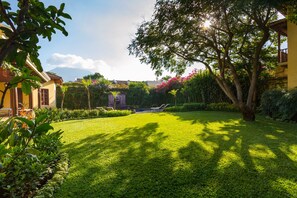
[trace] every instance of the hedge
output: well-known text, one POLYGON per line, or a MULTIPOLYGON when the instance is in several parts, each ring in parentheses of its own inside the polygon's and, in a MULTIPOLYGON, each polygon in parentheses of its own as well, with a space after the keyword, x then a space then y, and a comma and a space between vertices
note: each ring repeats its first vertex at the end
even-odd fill
POLYGON ((40 114, 46 113, 48 116, 49 121, 53 122, 70 120, 79 119, 96 118, 109 117, 113 117, 126 116, 131 114, 132 112, 129 110, 114 110, 108 111, 101 108, 100 109, 88 110, 70 110, 64 109, 66 110, 59 109, 53 108, 55 109, 49 109, 46 108, 42 109, 36 109, 35 112, 37 116, 40 114))
POLYGON ((297 121, 297 89, 293 89, 288 91, 280 90, 269 90, 263 93, 261 100, 261 104, 260 108, 262 113, 267 116, 268 116, 274 119, 279 119, 283 121, 287 120, 288 121, 297 121))

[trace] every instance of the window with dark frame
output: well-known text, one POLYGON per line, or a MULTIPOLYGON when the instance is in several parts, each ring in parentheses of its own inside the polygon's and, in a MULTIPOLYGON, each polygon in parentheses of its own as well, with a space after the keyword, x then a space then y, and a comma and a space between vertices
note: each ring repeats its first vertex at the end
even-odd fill
POLYGON ((23 103, 23 93, 21 88, 17 88, 17 91, 18 103, 23 103))
POLYGON ((49 105, 49 90, 47 89, 41 89, 41 105, 49 105))

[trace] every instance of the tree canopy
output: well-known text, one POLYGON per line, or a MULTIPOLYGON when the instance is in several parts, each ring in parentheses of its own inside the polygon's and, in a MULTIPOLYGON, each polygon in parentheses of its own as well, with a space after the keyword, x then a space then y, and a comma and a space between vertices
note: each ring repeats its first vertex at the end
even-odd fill
POLYGON ((135 37, 129 47, 130 54, 137 56, 143 62, 150 65, 157 75, 160 75, 164 69, 175 72, 180 73, 184 72, 185 68, 196 62, 201 63, 207 68, 224 92, 232 101, 237 106, 241 109, 245 120, 255 120, 254 107, 254 102, 256 91, 257 79, 263 70, 272 64, 276 50, 272 40, 268 43, 270 36, 269 23, 276 18, 277 11, 273 6, 266 4, 261 4, 257 1, 225 0, 157 0, 153 17, 150 21, 144 21, 139 27, 135 37), (239 79, 240 74, 249 76, 249 93, 247 98, 243 98, 242 85, 239 79), (235 94, 226 82, 231 78, 236 90, 235 94))
POLYGON ((104 79, 104 76, 101 74, 97 72, 96 73, 87 75, 82 78, 85 79, 92 79, 93 80, 104 79))
POLYGON ((0 23, 5 25, 1 25, 0 30, 4 33, 5 37, 0 37, 0 66, 2 66, 3 61, 10 63, 16 62, 16 67, 23 67, 27 58, 29 55, 31 61, 36 65, 38 70, 42 72, 42 67, 38 57, 39 55, 38 50, 41 48, 38 44, 40 37, 48 39, 50 41, 53 34, 55 34, 57 30, 61 31, 66 37, 68 34, 64 27, 66 25, 63 19, 71 19, 70 15, 64 12, 65 4, 61 4, 59 8, 51 5, 47 7, 40 0, 20 0, 16 1, 16 11, 12 10, 11 5, 8 1, 4 1, 0 0, 0 23))

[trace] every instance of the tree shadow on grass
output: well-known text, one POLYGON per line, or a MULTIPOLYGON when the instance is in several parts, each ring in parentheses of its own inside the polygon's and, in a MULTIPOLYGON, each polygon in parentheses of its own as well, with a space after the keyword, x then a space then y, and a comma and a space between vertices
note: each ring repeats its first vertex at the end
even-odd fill
POLYGON ((235 112, 226 112, 206 111, 195 111, 193 112, 179 112, 167 113, 179 118, 179 120, 184 121, 190 121, 192 125, 193 124, 204 124, 214 122, 228 122, 232 120, 237 119, 240 115, 239 113, 235 112))
POLYGON ((62 189, 57 195, 59 197, 133 197, 157 196, 160 194, 169 195, 175 191, 171 189, 173 175, 171 166, 173 162, 170 151, 166 149, 162 149, 160 145, 167 137, 161 132, 157 132, 158 123, 149 123, 140 128, 127 128, 120 132, 114 135, 102 134, 95 135, 84 139, 78 142, 72 143, 65 146, 65 150, 69 155, 71 161, 77 163, 72 165, 70 172, 65 184, 63 184, 62 189))
MULTIPOLYGON (((189 175, 195 175, 197 179, 193 179, 193 183, 199 184, 200 191, 205 192, 205 196, 232 197, 292 197, 297 196, 297 177, 295 173, 297 170, 297 137, 296 130, 293 130, 296 125, 287 124, 261 119, 259 121, 252 123, 242 121, 234 122, 227 124, 229 119, 220 121, 226 122, 216 130, 207 128, 217 120, 206 121, 202 118, 194 120, 204 125, 203 132, 197 135, 198 141, 192 141, 186 147, 179 149, 179 157, 183 160, 191 164, 189 175), (211 192, 214 194, 210 195, 207 189, 212 185, 217 192, 211 192), (213 149, 204 149, 209 145, 213 149), (205 159, 205 161, 200 160, 205 159)), ((181 120, 189 120, 188 116, 184 117, 179 114, 181 120)))
POLYGON ((189 121, 193 124, 203 124, 203 131, 197 131, 197 139, 191 141, 184 147, 178 148, 174 151, 164 147, 162 143, 167 140, 170 133, 166 134, 158 130, 159 126, 157 122, 148 123, 141 127, 127 128, 114 134, 102 133, 66 145, 64 150, 69 154, 72 165, 68 177, 61 190, 57 193, 56 197, 160 197, 292 197, 297 194, 296 177, 297 166, 296 161, 297 138, 290 125, 267 121, 260 121, 253 123, 247 123, 239 121, 234 122, 237 114, 229 114, 225 119, 221 117, 211 118, 211 114, 203 117, 189 114, 175 114, 183 121, 189 121), (212 123, 220 123, 216 130, 212 127, 212 123))

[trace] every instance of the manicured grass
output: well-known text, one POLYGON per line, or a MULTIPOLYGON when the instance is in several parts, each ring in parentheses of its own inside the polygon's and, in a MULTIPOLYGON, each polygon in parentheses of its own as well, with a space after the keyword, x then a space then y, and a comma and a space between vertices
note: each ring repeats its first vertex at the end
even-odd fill
POLYGON ((55 196, 63 198, 68 197, 164 197, 297 197, 297 125, 272 121, 260 118, 254 123, 242 122, 238 113, 206 112, 192 112, 190 113, 176 113, 136 114, 125 117, 70 121, 54 124, 56 130, 60 128, 65 131, 63 140, 65 141, 64 151, 68 152, 71 162, 71 166, 69 174, 65 182, 55 196))

